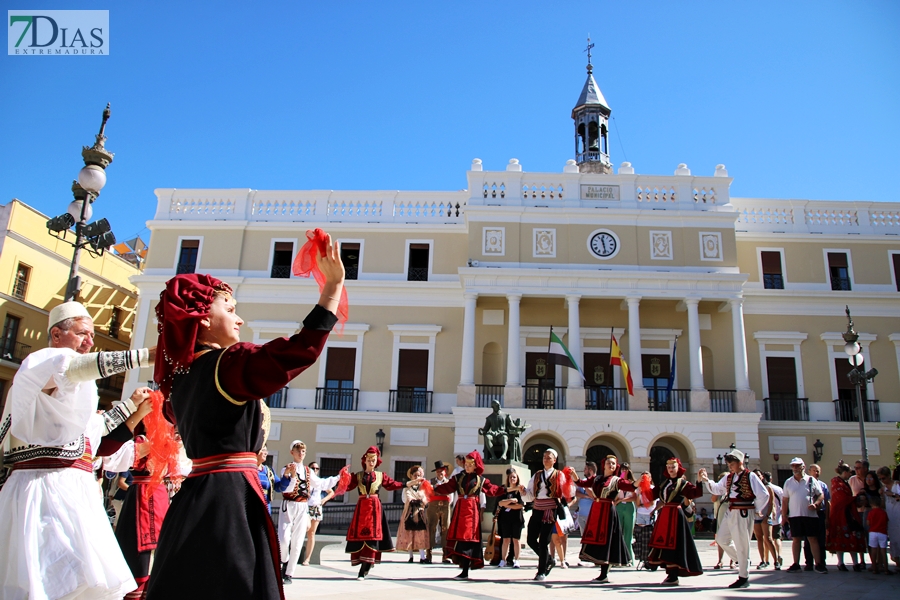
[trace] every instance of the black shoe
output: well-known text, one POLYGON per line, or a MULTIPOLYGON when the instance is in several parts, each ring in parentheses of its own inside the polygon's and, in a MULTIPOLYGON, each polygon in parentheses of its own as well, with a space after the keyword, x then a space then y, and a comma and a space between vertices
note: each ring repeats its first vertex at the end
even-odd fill
POLYGON ((283 579, 283 585, 288 585, 292 584, 292 577, 290 576, 284 575, 282 579, 283 579))
POLYGON ((800 572, 802 569, 799 564, 795 563, 793 564, 786 570, 789 572, 800 572))
POLYGON ((827 567, 823 564, 824 565, 817 565, 815 568, 815 572, 816 572, 820 574, 825 574, 829 573, 827 567))
POLYGON ((736 588, 749 588, 749 579, 744 577, 739 577, 736 581, 727 587, 732 589, 736 588))
POLYGON ((432 564, 432 559, 430 558, 425 558, 418 561, 422 564, 432 564))
POLYGON ((809 572, 814 570, 814 566, 812 565, 805 565, 803 569, 805 571, 809 572))
POLYGON ((554 567, 556 563, 555 564, 555 559, 551 558, 550 558, 545 571, 545 575, 549 575, 551 571, 554 567))
POLYGON ((850 570, 843 564, 839 564, 838 563, 837 568, 839 571, 847 572, 850 570))
POLYGON ((679 586, 679 577, 670 575, 659 585, 664 586, 679 586))
POLYGON ((610 582, 607 576, 601 575, 596 578, 592 580, 592 583, 603 584, 611 583, 610 582))
POLYGON ((453 578, 458 579, 468 579, 468 573, 464 572, 462 572, 453 578))
POLYGON ((452 564, 452 563, 451 559, 447 558, 443 558, 442 560, 442 564, 452 564))
POLYGON ((534 577, 534 581, 543 581, 546 579, 547 575, 544 573, 539 573, 534 577))
POLYGON ((414 559, 411 555, 408 560, 408 563, 413 563, 414 561, 414 559))
POLYGON ((853 567, 853 571, 855 572, 859 572, 863 571, 863 566, 862 566, 858 564, 854 564, 853 567))

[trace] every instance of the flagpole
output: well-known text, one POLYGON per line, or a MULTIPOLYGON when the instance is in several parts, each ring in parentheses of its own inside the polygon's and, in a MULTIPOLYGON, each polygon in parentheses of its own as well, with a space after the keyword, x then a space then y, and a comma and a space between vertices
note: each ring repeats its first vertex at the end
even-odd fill
POLYGON ((612 365, 611 361, 612 355, 612 348, 614 332, 614 326, 611 326, 611 330, 609 352, 609 362, 608 366, 610 371, 610 381, 607 386, 607 394, 608 396, 612 387, 612 380, 614 379, 612 365))
MULTIPOLYGON (((551 324, 550 329, 550 334, 548 337, 548 347, 546 360, 547 362, 547 369, 551 368, 550 367, 550 351, 552 343, 553 330, 553 326, 551 324)), ((538 395, 539 399, 539 407, 543 408, 543 393, 542 386, 539 379, 538 395)), ((554 388, 553 392, 554 402, 555 407, 555 397, 556 393, 555 384, 556 384, 555 377, 555 372, 556 366, 554 363, 553 367, 554 371, 554 388)))

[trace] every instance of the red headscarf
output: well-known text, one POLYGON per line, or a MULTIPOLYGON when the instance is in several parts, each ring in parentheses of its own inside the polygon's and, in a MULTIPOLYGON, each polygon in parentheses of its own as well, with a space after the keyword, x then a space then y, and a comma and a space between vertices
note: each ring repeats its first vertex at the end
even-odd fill
POLYGON ((466 461, 470 460, 474 460, 475 467, 474 471, 476 475, 482 475, 484 471, 484 466, 482 457, 478 450, 474 450, 465 456, 466 461))
POLYGON ((217 292, 232 293, 232 288, 227 284, 213 277, 203 274, 181 274, 169 280, 160 295, 160 301, 156 308, 159 336, 157 346, 157 357, 154 369, 154 379, 165 397, 169 396, 174 375, 185 372, 189 369, 194 357, 199 321, 209 315, 211 305, 217 292))
POLYGON ((366 459, 369 454, 375 454, 377 457, 376 468, 382 464, 382 460, 380 452, 376 446, 370 446, 365 453, 361 456, 361 463, 364 470, 366 467, 366 459))
MULTIPOLYGON (((673 457, 668 460, 666 464, 675 463, 677 464, 678 468, 676 475, 674 479, 681 477, 685 474, 686 470, 683 466, 681 462, 677 457, 673 457)), ((666 471, 666 477, 671 479, 668 473, 668 468, 666 471)))
MULTIPOLYGON (((311 274, 315 278, 321 293, 325 285, 325 277, 318 266, 318 258, 326 253, 327 233, 318 227, 313 231, 307 230, 306 235, 308 240, 301 248, 296 257, 292 268, 294 275, 308 278, 311 274)), ((346 288, 342 288, 337 311, 339 333, 343 333, 343 327, 348 318, 348 298, 346 288)))

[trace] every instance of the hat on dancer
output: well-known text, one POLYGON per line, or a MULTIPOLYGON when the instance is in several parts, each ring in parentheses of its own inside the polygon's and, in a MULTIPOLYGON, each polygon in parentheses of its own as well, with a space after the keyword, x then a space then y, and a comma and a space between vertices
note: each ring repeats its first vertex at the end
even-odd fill
MULTIPOLYGON (((677 464, 677 470, 675 478, 676 479, 683 476, 685 474, 686 470, 682 464, 679 458, 675 457, 671 457, 666 463, 667 467, 671 464, 677 464)), ((665 474, 668 476, 668 473, 665 474)))
POLYGON ((558 452, 554 449, 550 447, 549 447, 543 452, 545 453, 549 453, 553 454, 555 460, 558 459, 558 452))
POLYGON ((174 376, 187 371, 193 362, 198 331, 201 320, 209 316, 211 306, 217 294, 232 294, 233 290, 229 285, 213 277, 203 274, 181 274, 169 280, 160 295, 160 301, 156 308, 158 323, 157 359, 154 368, 154 379, 165 396, 168 397, 174 376))
POLYGON ((484 467, 483 460, 481 454, 477 450, 473 450, 473 451, 466 455, 465 460, 466 464, 470 464, 470 462, 474 464, 474 471, 476 475, 482 475, 484 471, 484 467))
POLYGON ((361 463, 364 469, 366 466, 366 461, 369 456, 373 455, 377 457, 376 468, 382 464, 382 460, 380 450, 375 446, 370 446, 361 458, 361 463))
POLYGON ((407 478, 411 480, 415 478, 414 473, 420 469, 422 469, 421 465, 415 465, 411 467, 410 467, 407 472, 407 478))
POLYGON ((436 468, 432 470, 433 473, 438 471, 442 469, 449 470, 450 466, 442 461, 440 460, 439 460, 434 462, 435 467, 436 468))
POLYGON ((724 457, 726 461, 730 461, 728 460, 739 462, 743 465, 745 457, 744 453, 739 450, 732 448, 724 457))
POLYGON ((74 301, 70 301, 59 304, 50 311, 48 321, 48 331, 63 321, 72 318, 82 318, 93 319, 85 308, 81 303, 74 301))

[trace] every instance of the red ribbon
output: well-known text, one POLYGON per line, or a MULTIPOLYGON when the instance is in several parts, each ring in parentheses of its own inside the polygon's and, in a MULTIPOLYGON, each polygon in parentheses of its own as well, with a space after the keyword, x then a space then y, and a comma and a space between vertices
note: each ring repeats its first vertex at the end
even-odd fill
MULTIPOLYGON (((323 290, 326 282, 324 275, 318 266, 318 258, 325 254, 327 245, 327 235, 324 230, 317 228, 313 231, 307 230, 306 235, 308 240, 301 248, 293 264, 292 270, 294 275, 308 278, 311 274, 315 279, 319 287, 320 294, 323 290)), ((344 325, 347 321, 349 314, 349 303, 346 288, 342 288, 337 311, 337 316, 339 324, 339 333, 342 333, 344 325)))
POLYGON ((163 416, 163 406, 165 402, 163 395, 160 391, 152 391, 149 398, 144 402, 151 402, 153 407, 150 413, 143 418, 143 423, 150 446, 150 450, 147 456, 147 469, 150 473, 151 483, 144 488, 144 497, 149 498, 153 493, 155 488, 162 483, 165 474, 174 477, 180 475, 178 464, 179 449, 175 436, 174 426, 163 416))

